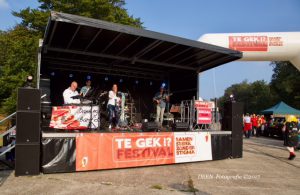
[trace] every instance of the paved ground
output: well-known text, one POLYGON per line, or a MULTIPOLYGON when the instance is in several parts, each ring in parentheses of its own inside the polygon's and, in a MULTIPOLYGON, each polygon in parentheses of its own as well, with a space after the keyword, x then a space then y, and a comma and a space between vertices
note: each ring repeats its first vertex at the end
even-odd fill
POLYGON ((1 171, 0 176, 2 177, 0 190, 0 194, 88 194, 162 194, 253 194, 257 195, 262 194, 300 194, 300 152, 297 152, 298 156, 294 161, 287 161, 288 153, 282 145, 282 141, 278 140, 263 138, 253 138, 244 141, 244 157, 239 159, 231 159, 216 161, 150 167, 88 172, 61 174, 49 174, 31 177, 14 177, 14 173, 10 171, 1 171))

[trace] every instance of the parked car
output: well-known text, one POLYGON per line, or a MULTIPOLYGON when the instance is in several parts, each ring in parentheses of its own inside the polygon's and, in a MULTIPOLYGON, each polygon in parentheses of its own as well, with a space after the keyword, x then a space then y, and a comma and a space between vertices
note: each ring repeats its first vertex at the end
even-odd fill
POLYGON ((283 117, 279 117, 271 119, 270 119, 267 124, 267 126, 265 130, 264 131, 264 135, 266 136, 273 137, 277 137, 281 139, 283 139, 283 133, 282 129, 284 125, 285 121, 285 118, 283 117))

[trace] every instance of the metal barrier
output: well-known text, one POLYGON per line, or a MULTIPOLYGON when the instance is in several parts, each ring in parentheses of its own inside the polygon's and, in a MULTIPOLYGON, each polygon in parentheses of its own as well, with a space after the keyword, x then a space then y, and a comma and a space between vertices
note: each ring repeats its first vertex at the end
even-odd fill
MULTIPOLYGON (((14 140, 9 143, 10 144, 4 145, 0 148, 0 157, 1 157, 15 148, 15 140, 14 140)), ((16 134, 16 125, 15 125, 11 127, 6 131, 4 132, 0 135, 3 139, 7 134, 9 139, 13 137, 15 138, 16 134)), ((14 112, 0 121, 0 124, 2 124, 7 121, 12 119, 16 116, 16 112, 14 112)), ((1 160, 0 161, 0 162, 9 167, 12 168, 14 167, 14 165, 1 160)), ((4 139, 3 140, 4 142, 4 139)))

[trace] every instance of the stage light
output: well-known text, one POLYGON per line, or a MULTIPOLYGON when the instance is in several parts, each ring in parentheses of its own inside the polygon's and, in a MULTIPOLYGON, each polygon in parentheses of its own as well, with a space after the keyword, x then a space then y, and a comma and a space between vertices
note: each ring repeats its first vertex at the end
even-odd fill
POLYGON ((69 76, 71 79, 74 75, 73 74, 69 74, 69 76))
POLYGON ((28 77, 27 75, 27 82, 32 82, 33 80, 33 76, 29 75, 28 77))
POLYGON ((89 74, 86 79, 89 80, 91 80, 91 76, 89 74))
POLYGON ((150 84, 151 87, 153 84, 151 80, 149 84, 150 84))
POLYGON ((108 81, 108 77, 105 77, 105 81, 108 81))
POLYGON ((140 82, 137 80, 134 82, 137 84, 140 82))
POLYGON ((51 76, 55 76, 55 72, 51 72, 51 76))
POLYGON ((123 81, 123 79, 120 79, 119 82, 122 83, 123 81))
POLYGON ((166 83, 161 83, 163 84, 160 86, 164 88, 166 85, 166 83))
POLYGON ((235 102, 235 99, 233 94, 230 95, 230 100, 231 102, 235 102))
POLYGON ((25 87, 33 87, 33 76, 29 75, 28 75, 26 79, 26 82, 25 87))

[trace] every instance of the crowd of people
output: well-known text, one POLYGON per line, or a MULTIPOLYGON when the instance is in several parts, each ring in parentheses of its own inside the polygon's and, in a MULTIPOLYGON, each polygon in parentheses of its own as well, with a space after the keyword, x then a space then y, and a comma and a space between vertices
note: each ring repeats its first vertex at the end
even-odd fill
MULTIPOLYGON (((284 146, 286 146, 289 153, 290 154, 288 160, 292 160, 296 157, 295 153, 295 149, 299 146, 299 136, 300 130, 299 132, 300 121, 296 122, 295 121, 291 121, 279 120, 278 122, 278 126, 282 132, 284 142, 284 146)), ((248 139, 252 136, 256 136, 258 137, 263 134, 263 132, 267 129, 265 128, 271 127, 274 123, 274 119, 275 118, 271 117, 267 121, 263 115, 257 115, 253 114, 251 115, 247 113, 247 114, 243 116, 243 129, 245 137, 248 139)))
POLYGON ((254 115, 256 114, 249 115, 248 113, 243 117, 244 125, 244 133, 246 138, 250 138, 252 136, 256 136, 258 137, 263 134, 262 133, 264 130, 266 126, 266 121, 264 115, 254 115))

